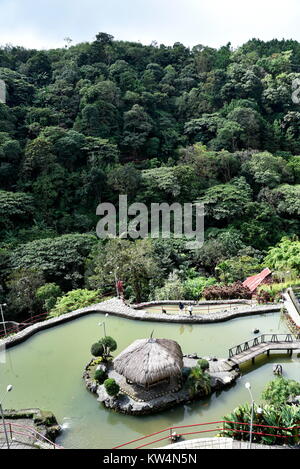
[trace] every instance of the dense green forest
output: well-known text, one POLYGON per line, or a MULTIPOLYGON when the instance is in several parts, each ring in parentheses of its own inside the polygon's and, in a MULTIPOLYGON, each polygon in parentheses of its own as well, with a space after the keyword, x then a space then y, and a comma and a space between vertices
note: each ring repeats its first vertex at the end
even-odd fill
POLYGON ((300 105, 292 102, 293 81, 300 78, 300 42, 289 40, 263 42, 254 38, 234 51, 229 44, 216 49, 200 45, 190 49, 179 43, 169 46, 118 41, 108 34, 98 33, 94 42, 45 51, 28 50, 21 47, 5 46, 0 49, 0 77, 7 85, 7 102, 0 105, 0 301, 7 303, 6 317, 19 318, 64 306, 70 301, 94 301, 104 295, 114 293, 115 276, 124 280, 126 297, 134 301, 156 298, 199 297, 205 287, 218 283, 232 283, 260 270, 265 264, 280 272, 300 273, 300 244, 296 237, 299 232, 300 194, 300 105), (179 202, 204 201, 206 205, 205 244, 199 251, 188 251, 183 240, 98 240, 95 233, 97 204, 107 201, 117 204, 119 194, 127 194, 130 202, 179 202))

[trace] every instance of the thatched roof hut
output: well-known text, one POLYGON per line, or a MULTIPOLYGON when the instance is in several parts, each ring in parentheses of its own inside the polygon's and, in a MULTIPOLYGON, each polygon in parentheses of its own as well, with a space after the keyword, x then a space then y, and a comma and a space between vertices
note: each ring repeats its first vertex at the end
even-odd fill
POLYGON ((140 339, 135 341, 128 347, 117 357, 113 361, 115 371, 125 377, 127 381, 147 388, 163 381, 170 381, 171 377, 181 377, 181 371, 183 367, 183 357, 181 348, 175 341, 166 339, 157 339, 151 338, 149 339, 140 339))

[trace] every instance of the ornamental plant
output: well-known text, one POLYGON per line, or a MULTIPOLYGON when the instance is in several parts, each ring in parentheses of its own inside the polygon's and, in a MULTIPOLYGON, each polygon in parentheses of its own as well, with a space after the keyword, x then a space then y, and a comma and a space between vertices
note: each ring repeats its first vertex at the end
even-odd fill
MULTIPOLYGON (((279 377, 267 384, 262 396, 266 403, 254 406, 253 422, 257 432, 252 435, 254 442, 269 445, 277 445, 288 444, 293 445, 297 444, 299 440, 298 433, 298 428, 300 420, 300 407, 289 403, 288 400, 300 394, 300 383, 283 377, 279 377)), ((224 428, 220 435, 240 440, 249 441, 251 418, 251 406, 247 403, 237 407, 230 413, 225 416, 224 428), (241 428, 244 432, 240 432, 241 428)))
POLYGON ((104 353, 104 348, 101 342, 96 342, 98 343, 94 343, 91 347, 91 354, 96 357, 102 357, 104 353))
POLYGON ((101 297, 99 291, 83 289, 78 289, 70 291, 62 297, 58 299, 54 307, 50 313, 50 317, 56 317, 66 313, 74 311, 78 309, 86 307, 101 301, 101 297))
POLYGON ((217 285, 208 287, 203 291, 203 295, 206 300, 219 300, 240 299, 251 299, 252 295, 251 291, 246 287, 243 286, 242 282, 236 282, 229 285, 217 285))
POLYGON ((62 292, 60 287, 54 283, 47 283, 37 289, 36 294, 37 299, 43 302, 43 307, 45 311, 49 311, 54 307, 56 303, 58 298, 61 296, 62 292))
POLYGON ((120 388, 119 386, 113 378, 109 378, 104 381, 104 386, 106 391, 108 395, 113 397, 119 394, 120 388))
POLYGON ((95 371, 94 379, 100 384, 103 384, 107 377, 107 375, 105 371, 101 369, 95 371))
POLYGON ((107 360, 111 355, 111 352, 115 351, 117 348, 117 343, 113 338, 109 336, 104 336, 106 337, 101 338, 98 342, 94 343, 91 348, 91 353, 96 357, 102 357, 103 360, 107 360))
POLYGON ((205 359, 199 359, 197 363, 201 370, 204 371, 208 370, 209 368, 209 362, 205 359))

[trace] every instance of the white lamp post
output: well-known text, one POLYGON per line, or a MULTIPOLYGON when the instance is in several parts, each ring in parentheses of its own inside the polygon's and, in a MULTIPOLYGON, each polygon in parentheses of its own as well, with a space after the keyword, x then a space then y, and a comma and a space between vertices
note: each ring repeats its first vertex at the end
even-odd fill
POLYGON ((254 411, 254 401, 253 396, 251 390, 251 385, 249 382, 245 382, 245 387, 248 391, 250 395, 251 401, 251 417, 250 428, 249 445, 249 449, 251 449, 252 445, 252 437, 253 429, 254 411))
MULTIPOLYGON (((104 331, 104 335, 106 338, 106 330, 105 321, 98 323, 99 326, 103 326, 104 331)), ((105 317, 107 317, 110 315, 107 313, 106 312, 105 317)))
MULTIPOLYGON (((7 449, 11 449, 10 448, 7 431, 6 430, 6 425, 5 420, 4 413, 2 405, 2 402, 4 401, 0 401, 0 411, 3 425, 4 431, 7 447, 7 449)), ((10 392, 13 388, 12 385, 8 385, 6 391, 6 392, 10 392)))

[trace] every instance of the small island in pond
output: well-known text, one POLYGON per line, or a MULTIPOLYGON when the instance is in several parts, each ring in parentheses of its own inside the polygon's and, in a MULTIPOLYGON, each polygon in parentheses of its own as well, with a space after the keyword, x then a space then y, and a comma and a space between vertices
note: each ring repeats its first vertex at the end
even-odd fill
POLYGON ((174 406, 190 402, 194 400, 203 398, 234 383, 239 375, 239 370, 227 361, 214 358, 200 359, 197 354, 183 355, 181 348, 175 340, 154 338, 140 339, 136 340, 124 350, 113 360, 109 352, 116 349, 116 342, 110 337, 106 337, 92 346, 92 353, 98 357, 91 360, 87 365, 83 376, 87 389, 96 394, 100 402, 106 407, 122 413, 137 415, 143 415, 159 412, 174 406))

